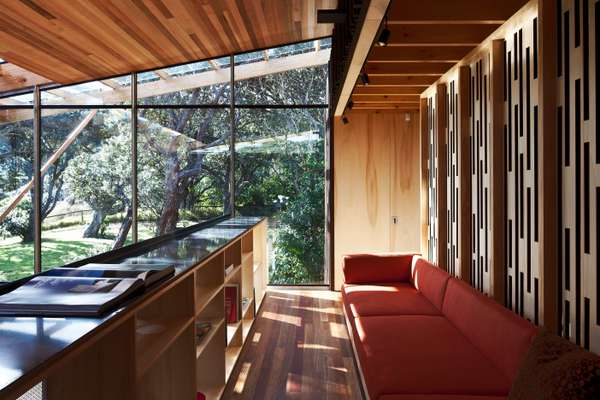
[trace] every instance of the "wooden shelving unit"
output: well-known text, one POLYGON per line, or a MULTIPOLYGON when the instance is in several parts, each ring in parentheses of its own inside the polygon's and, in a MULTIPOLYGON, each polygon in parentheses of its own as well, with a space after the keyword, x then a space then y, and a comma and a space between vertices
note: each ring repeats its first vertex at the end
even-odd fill
POLYGON ((85 339, 86 343, 73 351, 69 362, 56 367, 44 376, 48 399, 73 400, 83 398, 97 400, 110 398, 178 400, 194 400, 199 391, 210 400, 220 399, 254 323, 256 311, 262 302, 266 285, 266 222, 264 220, 197 265, 193 266, 140 299, 103 327, 101 332, 85 339), (228 285, 238 286, 238 321, 229 324, 225 311, 225 292, 228 285), (197 328, 209 322, 209 329, 199 336, 197 328), (225 268, 233 264, 231 272, 226 275, 225 268))

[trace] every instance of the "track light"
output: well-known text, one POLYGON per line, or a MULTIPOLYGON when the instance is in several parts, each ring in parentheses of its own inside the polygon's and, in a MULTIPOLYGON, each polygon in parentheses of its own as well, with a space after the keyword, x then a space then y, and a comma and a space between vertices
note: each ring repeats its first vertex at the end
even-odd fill
POLYGON ((368 86, 370 82, 369 83, 369 78, 367 73, 366 72, 362 72, 360 75, 361 80, 363 85, 366 86, 368 86))
POLYGON ((347 108, 351 110, 352 109, 354 104, 352 100, 350 100, 347 104, 347 108))
POLYGON ((342 115, 342 123, 345 125, 349 123, 349 122, 348 118, 344 115, 343 117, 342 115))
POLYGON ((388 45, 389 40, 391 33, 389 29, 388 30, 387 17, 386 15, 384 29, 382 30, 380 34, 377 42, 379 46, 384 47, 388 45))
POLYGON ((378 41, 378 45, 382 47, 384 47, 388 45, 389 38, 391 33, 389 29, 387 27, 383 29, 379 36, 378 41))

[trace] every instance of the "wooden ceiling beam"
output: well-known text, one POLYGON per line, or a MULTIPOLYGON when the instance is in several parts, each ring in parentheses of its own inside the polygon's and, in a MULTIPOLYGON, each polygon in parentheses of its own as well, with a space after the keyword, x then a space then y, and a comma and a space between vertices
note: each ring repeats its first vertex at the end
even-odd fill
POLYGON ((501 25, 495 24, 448 24, 420 25, 406 24, 404 25, 390 25, 391 34, 388 46, 412 46, 416 45, 453 46, 477 46, 489 35, 501 25))
MULTIPOLYGON (((429 76, 425 75, 413 76, 398 75, 392 76, 381 76, 375 75, 373 76, 369 76, 369 87, 386 86, 421 86, 428 87, 432 84, 438 79, 437 76, 429 76)), ((358 86, 364 86, 359 82, 358 86)))
POLYGON ((422 46, 406 46, 402 47, 388 46, 386 47, 373 47, 369 56, 368 62, 403 62, 410 61, 433 62, 451 62, 455 63, 459 61, 472 50, 475 46, 450 46, 444 47, 422 46))
POLYGON ((427 88, 421 87, 385 87, 357 86, 354 90, 353 95, 383 95, 406 94, 411 94, 417 97, 427 88))
POLYGON ((435 75, 440 76, 453 67, 455 63, 432 62, 430 63, 410 62, 398 63, 372 63, 368 62, 365 70, 369 76, 384 75, 390 76, 397 75, 435 75))
POLYGON ((352 100, 355 104, 364 103, 418 103, 419 99, 419 95, 387 95, 353 95, 352 100))
POLYGON ((21 89, 25 87, 30 87, 36 85, 51 83, 52 81, 48 79, 10 63, 0 64, 0 93, 15 90, 21 89))
POLYGON ((405 104, 383 103, 356 104, 355 104, 351 110, 365 110, 369 109, 378 110, 403 110, 410 111, 419 109, 419 103, 417 102, 412 104, 405 104))
POLYGON ((390 23, 399 22, 407 22, 415 21, 419 22, 428 21, 433 22, 466 21, 483 24, 490 23, 500 24, 504 22, 526 3, 528 0, 479 0, 475 1, 471 0, 420 0, 416 2, 409 0, 395 0, 392 4, 388 13, 388 18, 390 23))
MULTIPOLYGON (((329 62, 331 49, 326 48, 316 52, 304 53, 242 65, 236 67, 236 80, 243 80, 308 67, 324 65, 329 62)), ((227 69, 212 70, 199 73, 172 77, 168 80, 157 80, 138 84, 138 98, 144 98, 163 95, 174 92, 229 82, 230 77, 227 69)), ((113 90, 93 91, 77 94, 68 92, 63 89, 53 89, 48 91, 62 97, 57 101, 46 101, 44 105, 55 105, 70 104, 74 105, 99 104, 118 104, 130 98, 130 87, 122 87, 113 90)), ((0 115, 0 124, 29 119, 33 118, 31 110, 1 110, 0 115)), ((45 116, 64 112, 63 108, 45 111, 45 116)))
POLYGON ((162 69, 158 69, 160 70, 156 70, 152 72, 160 78, 160 79, 167 80, 171 79, 171 76, 166 70, 162 69))

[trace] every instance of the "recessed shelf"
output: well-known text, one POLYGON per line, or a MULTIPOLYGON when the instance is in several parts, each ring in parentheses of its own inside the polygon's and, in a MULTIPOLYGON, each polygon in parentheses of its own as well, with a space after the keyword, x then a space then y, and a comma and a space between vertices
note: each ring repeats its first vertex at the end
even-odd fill
POLYGON ((227 343, 228 347, 229 345, 235 337, 235 336, 239 329, 241 325, 241 321, 236 322, 238 323, 228 323, 227 326, 227 343))
POLYGON ((228 346, 225 353, 226 374, 226 380, 228 380, 234 367, 237 360, 241 352, 242 346, 228 346))
MULTIPOLYGON (((250 299, 250 301, 244 305, 243 304, 242 311, 242 317, 243 319, 247 319, 248 317, 248 312, 253 309, 252 308, 254 304, 254 299, 250 299)), ((252 319, 252 318, 253 317, 249 318, 252 319)))
POLYGON ((248 261, 252 260, 253 256, 253 252, 251 250, 250 252, 244 253, 242 255, 242 260, 241 260, 243 265, 247 263, 248 261))
POLYGON ((197 298, 197 303, 196 307, 197 309, 196 316, 202 313, 205 309, 215 297, 221 293, 224 285, 220 285, 219 287, 210 292, 202 293, 203 294, 198 294, 199 300, 197 298))
POLYGON ((230 272, 230 273, 226 275, 225 279, 225 283, 229 283, 236 275, 241 269, 242 265, 241 264, 237 266, 230 272))
POLYGON ((137 374, 138 377, 143 376, 145 372, 162 354, 189 326, 192 322, 194 318, 173 318, 171 319, 165 319, 159 323, 137 319, 136 324, 137 374))
POLYGON ((196 345, 196 357, 198 358, 203 352, 206 347, 215 336, 216 332, 218 332, 220 328, 224 323, 224 318, 220 319, 216 318, 208 321, 211 322, 211 327, 210 331, 205 334, 196 345))

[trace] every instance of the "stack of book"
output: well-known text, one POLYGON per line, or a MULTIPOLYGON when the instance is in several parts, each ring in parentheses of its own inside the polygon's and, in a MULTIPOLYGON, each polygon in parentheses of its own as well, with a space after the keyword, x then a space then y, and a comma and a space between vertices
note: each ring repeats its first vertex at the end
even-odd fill
POLYGON ((174 266, 167 264, 89 264, 78 268, 56 268, 35 276, 14 289, 0 296, 0 315, 24 316, 99 316, 113 310, 134 294, 174 274, 174 266))

